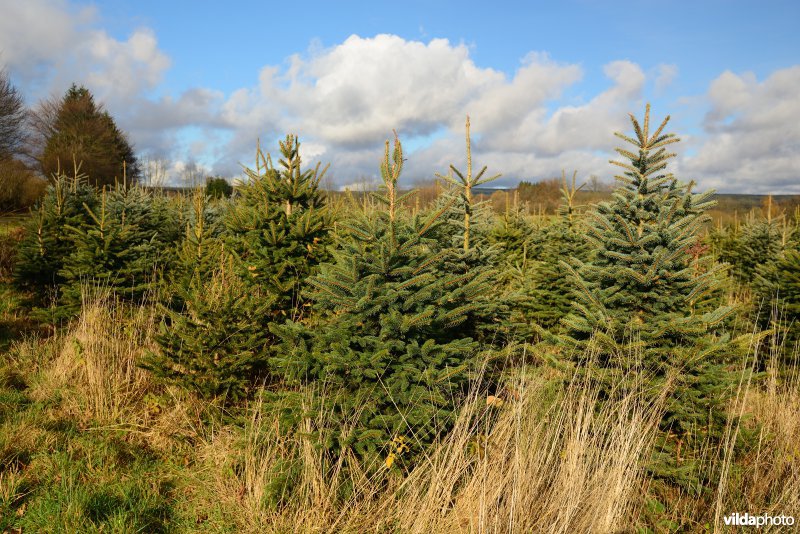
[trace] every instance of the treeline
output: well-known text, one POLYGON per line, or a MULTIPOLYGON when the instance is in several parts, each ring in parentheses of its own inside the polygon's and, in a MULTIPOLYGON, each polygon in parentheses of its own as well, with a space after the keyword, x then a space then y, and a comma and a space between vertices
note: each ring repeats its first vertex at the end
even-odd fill
MULTIPOLYGON (((654 502, 667 503, 676 491, 698 496, 714 491, 720 475, 704 463, 707 451, 721 448, 743 352, 773 329, 786 339, 787 355, 797 335, 800 306, 798 222, 770 216, 703 236, 714 201, 666 171, 676 137, 665 131, 668 118, 653 129, 648 107, 619 152, 617 186, 612 199, 580 210, 576 178, 562 180, 556 218, 531 218, 518 202, 496 216, 473 192, 493 178, 472 167, 467 121, 467 167, 450 166, 441 193, 425 208, 397 188, 405 159, 399 139, 387 143, 380 167, 383 189, 349 204, 334 202, 319 187, 326 168, 302 168, 296 136, 281 141, 277 166, 262 152, 234 196, 161 197, 134 185, 99 190, 79 174, 58 177, 49 187, 21 242, 14 276, 42 320, 59 324, 77 315, 91 287, 99 287, 122 301, 155 306, 161 319, 154 346, 139 363, 160 380, 229 407, 256 395, 279 408, 284 431, 311 433, 331 456, 356 462, 336 468, 365 470, 371 475, 401 474, 425 458, 426 449, 449 431, 469 387, 479 382, 487 400, 487 414, 474 422, 481 434, 491 434, 492 412, 519 395, 504 384, 508 369, 526 366, 556 380, 577 376, 595 385, 608 403, 640 390, 651 404, 664 404, 656 448, 647 463, 654 502), (755 293, 754 304, 781 310, 782 316, 755 315, 735 297, 743 290, 755 293)), ((292 469, 275 475, 280 496, 291 492, 292 469)))

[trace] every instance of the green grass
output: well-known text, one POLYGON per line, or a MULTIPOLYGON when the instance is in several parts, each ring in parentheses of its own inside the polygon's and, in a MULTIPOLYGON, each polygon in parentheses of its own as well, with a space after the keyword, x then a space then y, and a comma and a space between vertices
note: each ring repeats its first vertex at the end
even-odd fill
POLYGON ((6 215, 4 216, 0 215, 0 236, 6 235, 14 229, 22 226, 29 217, 29 215, 6 215))
POLYGON ((45 532, 169 532, 175 527, 176 480, 182 479, 179 466, 140 443, 128 431, 85 428, 74 416, 63 412, 60 391, 53 391, 46 400, 34 400, 37 382, 42 379, 40 372, 24 373, 24 369, 37 369, 43 365, 24 350, 12 349, 0 369, 0 531, 45 532))

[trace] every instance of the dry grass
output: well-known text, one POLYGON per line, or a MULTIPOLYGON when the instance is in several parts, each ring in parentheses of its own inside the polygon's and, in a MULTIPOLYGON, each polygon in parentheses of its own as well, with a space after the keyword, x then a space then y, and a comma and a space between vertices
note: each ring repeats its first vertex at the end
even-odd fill
POLYGON ((139 425, 141 417, 137 414, 139 402, 151 387, 150 375, 136 366, 148 345, 155 327, 154 313, 145 306, 133 310, 110 301, 107 293, 101 292, 88 301, 88 292, 83 312, 72 330, 62 337, 49 341, 58 347, 58 353, 41 375, 43 379, 33 388, 32 397, 39 401, 51 398, 59 392, 65 411, 86 425, 139 425))
MULTIPOLYGON (((464 402, 454 429, 407 473, 384 469, 368 477, 353 457, 327 455, 311 431, 340 432, 325 413, 315 413, 291 429, 279 420, 279 407, 257 394, 252 402, 229 413, 177 390, 159 388, 135 363, 150 346, 157 319, 146 307, 132 310, 103 298, 88 305, 70 332, 38 345, 38 353, 25 356, 34 367, 28 380, 30 396, 79 422, 82 433, 119 432, 157 454, 179 482, 170 504, 185 521, 179 531, 235 529, 244 532, 599 532, 629 532, 644 524, 648 478, 643 467, 651 452, 662 406, 646 403, 646 395, 635 392, 613 402, 599 401, 596 388, 577 379, 566 385, 563 377, 548 378, 541 368, 521 368, 509 380, 502 406, 488 406, 485 394, 476 386, 464 402)), ((722 529, 721 517, 732 512, 783 514, 800 511, 800 378, 795 374, 780 379, 773 373, 765 385, 749 380, 750 359, 731 414, 745 416, 729 427, 729 448, 705 467, 725 474, 716 494, 667 503, 669 519, 688 528, 722 529), (733 449, 738 436, 749 433, 755 436, 746 447, 733 449)), ((0 479, 0 498, 22 499, 17 471, 8 468, 0 479)), ((43 433, 33 423, 15 422, 15 428, 35 437, 43 433)), ((325 391, 297 392, 298 402, 316 406, 312 397, 325 391)), ((35 351, 35 342, 17 346, 18 353, 35 351)), ((26 448, 37 448, 38 437, 26 448)), ((157 481, 141 480, 146 487, 157 481)))
MULTIPOLYGON (((519 375, 514 382, 515 401, 509 398, 499 410, 489 407, 476 388, 463 407, 454 430, 405 476, 383 471, 369 479, 357 470, 354 458, 327 458, 305 432, 284 435, 262 401, 256 401, 250 408, 250 418, 238 438, 229 431, 220 432, 200 448, 199 461, 211 480, 210 502, 220 502, 240 530, 250 532, 281 532, 295 530, 299 524, 307 532, 531 532, 616 532, 630 527, 640 501, 639 490, 644 486, 642 460, 649 452, 659 415, 659 407, 645 404, 643 395, 630 395, 614 403, 599 403, 596 390, 582 382, 560 391, 540 378, 519 375), (297 479, 287 503, 273 507, 276 475, 284 472, 287 459, 294 463, 297 479), (345 488, 353 488, 349 497, 342 498, 345 488)), ((325 427, 325 421, 305 421, 306 429, 325 427)))

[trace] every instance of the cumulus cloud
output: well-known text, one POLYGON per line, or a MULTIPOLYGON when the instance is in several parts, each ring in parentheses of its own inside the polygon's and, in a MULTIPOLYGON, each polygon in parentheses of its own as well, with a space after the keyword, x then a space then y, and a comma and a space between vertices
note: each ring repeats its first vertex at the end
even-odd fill
POLYGON ((610 87, 582 105, 563 107, 550 111, 567 88, 580 81, 583 75, 581 66, 554 62, 545 52, 527 54, 512 77, 491 68, 478 67, 470 57, 467 46, 436 38, 427 43, 409 41, 390 34, 367 38, 354 35, 335 47, 315 51, 307 57, 293 56, 284 69, 269 65, 261 71, 257 87, 236 91, 222 108, 226 123, 237 125, 235 137, 230 146, 230 154, 242 153, 257 138, 292 130, 315 144, 314 156, 328 157, 345 180, 376 174, 384 140, 396 128, 404 141, 431 138, 426 146, 409 155, 408 180, 431 176, 463 153, 463 120, 469 112, 475 127, 475 154, 503 170, 510 179, 558 175, 563 164, 596 166, 601 159, 593 151, 608 150, 613 142, 610 130, 624 125, 625 112, 640 101, 645 75, 637 65, 627 61, 610 62, 603 70, 610 81, 610 87))
MULTIPOLYGON (((251 162, 258 138, 265 149, 275 150, 276 140, 288 132, 300 135, 302 156, 312 165, 317 159, 331 163, 337 186, 374 180, 383 150, 383 141, 396 129, 407 148, 406 180, 410 183, 445 171, 450 163, 464 166, 464 116, 472 116, 474 163, 505 175, 497 184, 512 185, 519 179, 540 179, 559 175, 562 168, 609 179, 614 172, 607 162, 617 142, 611 132, 628 129, 627 112, 642 110, 646 87, 653 87, 657 95, 664 95, 678 74, 677 65, 661 64, 647 72, 627 59, 602 65, 607 83, 582 98, 564 95, 586 94, 581 85, 587 66, 559 62, 543 52, 530 52, 510 74, 474 63, 468 46, 443 39, 411 40, 394 35, 351 36, 327 49, 314 40, 305 53, 290 56, 283 64, 265 64, 250 84, 226 94, 212 88, 194 87, 174 96, 158 91, 171 62, 152 30, 139 27, 120 40, 98 27, 100 18, 95 8, 75 7, 66 0, 0 0, 0 58, 30 97, 61 94, 73 80, 87 85, 109 110, 145 157, 172 160, 169 172, 178 177, 188 172, 183 162, 202 162, 204 172, 239 175, 241 162, 251 162)), ((797 147, 800 136, 800 101, 796 97, 800 67, 791 67, 759 81, 753 74, 725 72, 712 82, 704 99, 703 135, 688 138, 691 155, 675 162, 682 177, 696 179, 702 187, 717 187, 726 191, 800 192, 797 147)), ((693 112, 679 98, 676 114, 693 112)))
POLYGON ((87 7, 72 9, 65 0, 30 0, 23 2, 12 0, 1 0, 0 8, 4 16, 0 18, 0 60, 7 65, 27 81, 33 81, 48 76, 53 63, 64 61, 69 57, 69 51, 74 45, 74 38, 96 18, 96 9, 87 7))
POLYGON ((28 0, 24 1, 2 0, 0 6, 3 16, 0 20, 0 60, 28 84, 38 88, 44 97, 51 92, 60 93, 75 80, 80 80, 91 88, 100 99, 108 101, 123 101, 157 85, 170 65, 170 59, 158 49, 156 37, 150 29, 136 29, 126 41, 120 41, 93 27, 98 16, 94 8, 74 8, 63 0, 28 0))
POLYGON ((776 71, 760 82, 753 73, 736 74, 727 70, 711 83, 707 96, 710 108, 705 116, 704 125, 705 137, 699 140, 696 153, 682 162, 683 171, 692 175, 704 186, 735 192, 800 194, 800 101, 797 97, 797 88, 800 84, 800 65, 776 71))

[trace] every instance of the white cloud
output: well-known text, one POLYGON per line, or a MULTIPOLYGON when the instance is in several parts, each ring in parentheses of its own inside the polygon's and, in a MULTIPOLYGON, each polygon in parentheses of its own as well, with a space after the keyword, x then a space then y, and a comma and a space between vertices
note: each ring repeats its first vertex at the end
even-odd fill
POLYGON ((159 50, 154 33, 148 29, 137 29, 125 42, 120 42, 101 31, 89 32, 86 38, 75 51, 82 64, 81 69, 87 71, 82 78, 100 97, 111 101, 126 100, 156 86, 161 80, 163 74, 170 66, 170 59, 159 50))
POLYGON ((699 141, 695 156, 683 158, 682 169, 693 176, 705 187, 714 187, 727 191, 763 193, 800 193, 800 100, 797 96, 797 88, 800 84, 800 65, 774 72, 761 82, 752 73, 736 74, 726 71, 711 83, 707 96, 710 106, 704 122, 705 137, 699 141))
MULTIPOLYGON (((75 7, 66 0, 0 0, 0 62, 8 65, 15 80, 30 98, 61 94, 71 82, 85 83, 106 106, 142 153, 184 161, 199 161, 216 173, 239 174, 241 162, 251 162, 257 140, 273 153, 285 133, 299 134, 305 161, 328 160, 339 184, 358 182, 377 175, 385 139, 396 129, 407 147, 407 183, 445 171, 450 163, 464 167, 463 121, 466 114, 472 116, 474 163, 505 175, 501 183, 558 176, 562 168, 609 179, 615 171, 606 163, 617 143, 611 132, 630 129, 626 113, 642 114, 646 86, 662 97, 678 75, 677 64, 660 64, 647 72, 631 61, 613 61, 603 66, 607 87, 587 92, 580 84, 588 67, 556 61, 543 52, 529 52, 512 74, 475 64, 468 46, 443 39, 409 40, 395 35, 353 36, 327 49, 315 40, 304 54, 293 55, 282 65, 269 64, 262 67, 252 85, 225 94, 212 88, 193 87, 175 96, 157 90, 172 63, 150 28, 134 29, 125 39, 117 39, 98 27, 100 18, 95 8, 75 7)), ((704 99, 678 99, 676 113, 686 125, 702 102, 704 135, 694 135, 677 150, 693 149, 691 157, 680 157, 675 166, 682 178, 697 180, 701 187, 715 186, 726 191, 800 192, 798 160, 800 132, 800 101, 795 94, 800 81, 800 66, 777 71, 760 81, 751 73, 724 72, 712 82, 704 99)), ((171 174, 185 172, 174 166, 171 174)))
POLYGON ((0 0, 0 11, 3 15, 0 19, 0 60, 28 81, 48 75, 47 70, 56 62, 65 61, 74 45, 75 37, 96 18, 96 11, 92 8, 72 9, 65 0, 0 0))
POLYGON ((135 29, 126 41, 118 41, 102 30, 95 29, 97 14, 94 8, 74 8, 64 0, 0 0, 0 62, 4 63, 28 85, 38 88, 38 97, 62 93, 73 82, 85 83, 101 101, 123 102, 145 90, 156 87, 170 63, 169 58, 158 49, 156 37, 150 29, 135 29))
POLYGON ((529 53, 513 76, 475 65, 466 46, 438 38, 425 43, 388 35, 365 38, 353 35, 336 47, 317 51, 307 57, 293 56, 284 70, 270 65, 261 70, 258 87, 236 91, 222 107, 225 120, 236 127, 236 135, 230 146, 230 154, 244 153, 258 136, 263 140, 282 131, 296 132, 319 148, 314 152, 329 157, 342 179, 376 175, 384 141, 395 128, 405 141, 433 136, 432 144, 409 155, 407 179, 430 178, 435 170, 443 171, 450 162, 463 156, 463 117, 469 112, 474 126, 476 157, 492 162, 494 168, 515 179, 556 175, 564 164, 581 167, 603 161, 593 151, 610 149, 613 142, 612 129, 623 127, 627 111, 640 102, 645 75, 637 65, 627 61, 612 62, 603 69, 612 85, 583 105, 552 109, 564 91, 583 77, 579 65, 557 63, 543 53, 529 53))
POLYGON ((657 72, 654 84, 656 93, 661 93, 667 89, 674 81, 678 74, 678 67, 674 64, 661 64, 657 66, 656 71, 657 72))

